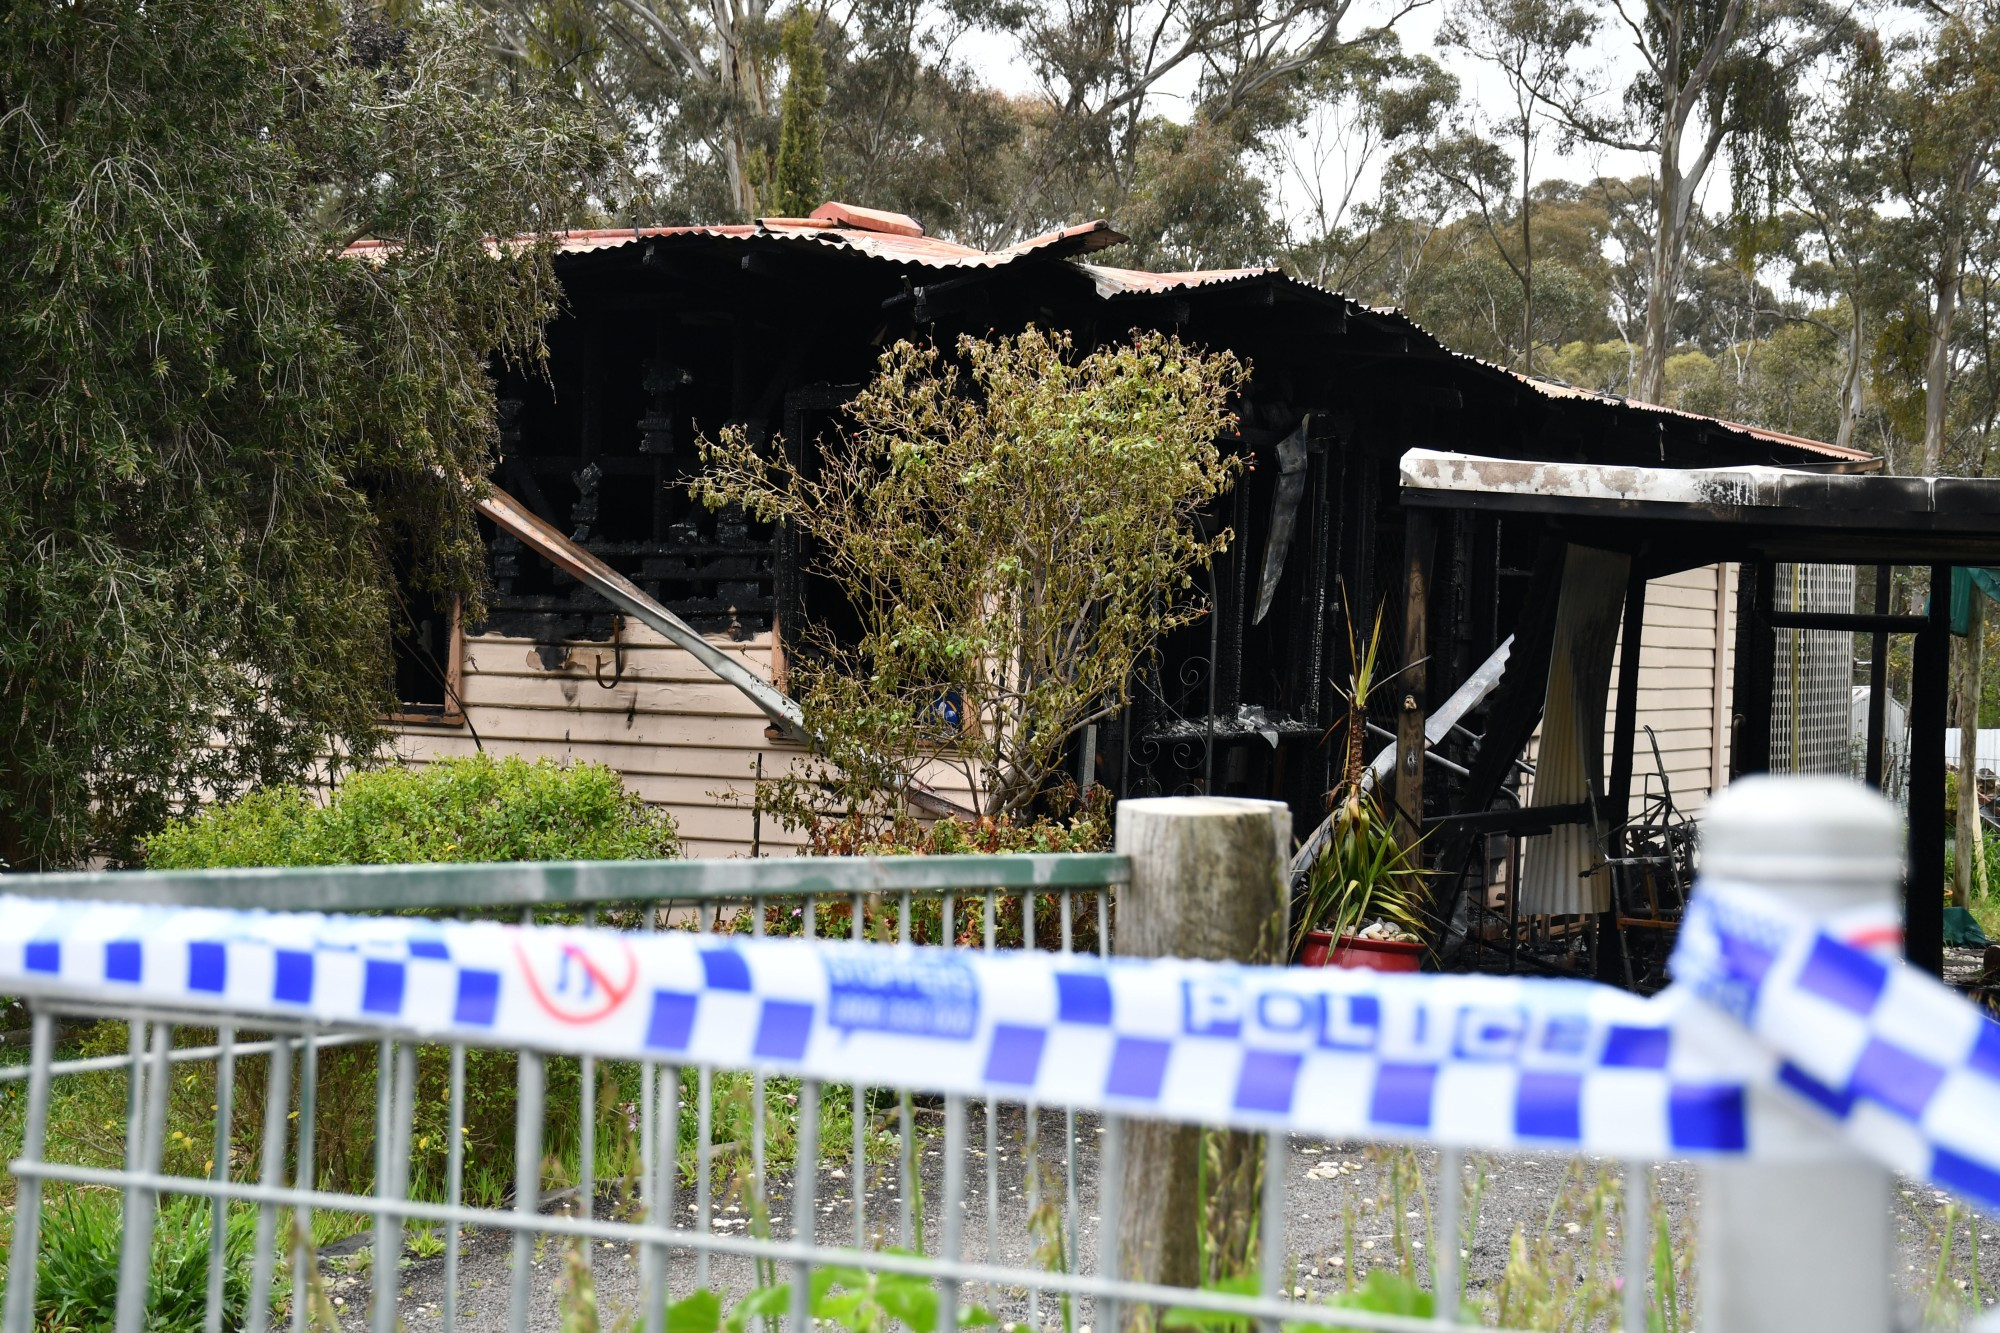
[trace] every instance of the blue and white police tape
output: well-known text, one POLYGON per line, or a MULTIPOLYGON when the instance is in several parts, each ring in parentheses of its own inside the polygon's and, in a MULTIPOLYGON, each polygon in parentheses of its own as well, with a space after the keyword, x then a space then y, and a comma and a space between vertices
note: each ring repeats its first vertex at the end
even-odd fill
POLYGON ((2000 1025, 1935 978, 1908 966, 1881 946, 1900 939, 1900 931, 1862 916, 1818 930, 1777 896, 1746 886, 1706 881, 1691 903, 1672 962, 1677 990, 1702 999, 1747 1031, 1765 1061, 1753 1081, 1778 1090, 1820 1126, 1830 1125, 1853 1146, 1903 1173, 1992 1204, 2000 1204, 2000 1025))
POLYGON ((1757 890, 1706 885, 1685 923, 1675 966, 1684 983, 1648 1000, 1585 982, 1276 968, 1019 952, 993 954, 853 943, 49 902, 0 897, 0 991, 296 1020, 562 1053, 732 1067, 1341 1138, 1418 1139, 1492 1149, 1547 1149, 1654 1158, 1702 1154, 1825 1155, 1846 1140, 1904 1171, 2000 1206, 2000 1029, 1934 980, 1868 952, 1885 928, 1875 917, 1824 930, 1757 890))

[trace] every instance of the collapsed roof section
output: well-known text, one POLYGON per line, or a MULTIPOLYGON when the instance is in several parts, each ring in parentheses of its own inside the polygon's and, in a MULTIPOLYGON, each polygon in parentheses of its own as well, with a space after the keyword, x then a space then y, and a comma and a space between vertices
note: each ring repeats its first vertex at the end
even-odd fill
MULTIPOLYGON (((1617 460, 1675 466, 1763 463, 1846 472, 1875 470, 1880 461, 1864 451, 1598 392, 1515 371, 1452 351, 1400 310, 1369 306, 1269 267, 1157 272, 1086 263, 1085 258, 1128 239, 1103 219, 1071 225, 989 252, 925 234, 908 216, 830 201, 807 218, 769 218, 743 224, 604 229, 567 233, 561 243, 565 272, 585 282, 604 268, 622 267, 636 255, 664 270, 691 263, 711 267, 732 253, 741 271, 784 280, 769 299, 790 307, 814 301, 823 285, 834 280, 832 255, 874 261, 901 289, 909 325, 921 327, 979 302, 974 290, 1006 269, 1006 283, 1048 287, 1048 296, 1068 297, 1044 309, 1094 305, 1111 325, 1123 312, 1146 324, 1227 324, 1228 306, 1286 311, 1277 324, 1320 344, 1298 349, 1335 358, 1371 356, 1426 368, 1432 387, 1452 386, 1471 409, 1507 411, 1533 424, 1545 442, 1567 438, 1572 462, 1604 462, 1610 436, 1655 436, 1649 457, 1617 460)), ((1189 335, 1203 342, 1235 344, 1196 328, 1189 335)))

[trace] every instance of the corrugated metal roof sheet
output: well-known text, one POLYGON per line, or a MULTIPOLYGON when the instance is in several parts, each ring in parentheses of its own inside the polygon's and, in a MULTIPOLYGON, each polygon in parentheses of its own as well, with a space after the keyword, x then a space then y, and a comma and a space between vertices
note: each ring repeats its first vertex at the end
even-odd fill
POLYGON ((1079 264, 1081 268, 1091 276, 1100 296, 1109 298, 1121 295, 1162 293, 1189 288, 1221 284, 1271 274, 1277 271, 1269 268, 1248 268, 1159 272, 1120 268, 1091 264, 1079 264))
POLYGON ((1841 460, 1873 460, 1874 456, 1866 451, 1843 447, 1803 437, 1584 388, 1541 377, 1505 369, 1508 374, 1548 398, 1599 402, 1644 412, 1671 416, 1686 420, 1716 424, 1766 441, 1803 449, 1841 460))
MULTIPOLYGON (((759 239, 835 245, 888 261, 942 268, 997 268, 1034 253, 1057 257, 1088 253, 1123 242, 1127 238, 1101 219, 1045 233, 990 253, 941 238, 889 229, 899 215, 841 205, 839 217, 876 225, 849 225, 832 216, 807 218, 764 218, 754 223, 581 230, 564 233, 558 246, 563 254, 576 254, 616 248, 651 239, 693 237, 745 240, 759 239)), ((381 247, 380 242, 359 242, 349 253, 381 247)), ((828 214, 833 204, 817 211, 828 214)))

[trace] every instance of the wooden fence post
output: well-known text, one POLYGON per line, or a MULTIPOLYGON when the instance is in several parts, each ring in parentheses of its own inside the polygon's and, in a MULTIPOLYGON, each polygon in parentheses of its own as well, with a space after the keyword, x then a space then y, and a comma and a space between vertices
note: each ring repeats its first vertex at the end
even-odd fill
MULTIPOLYGON (((1826 1142, 1820 1154, 1795 1160, 1715 1160, 1703 1166, 1698 1257, 1699 1327, 1714 1333, 1760 1333, 1764 1330, 1810 1329, 1817 1333, 1874 1333, 1895 1326, 1890 1280, 1892 1179, 1888 1168, 1861 1157, 1801 1110, 1802 1132, 1826 1142)), ((1902 867, 1902 821, 1890 803, 1858 783, 1833 777, 1767 776, 1740 779, 1713 797, 1703 817, 1703 875, 1780 892, 1796 908, 1820 919, 1857 908, 1895 904, 1902 867)))
MULTIPOLYGON (((1288 860, 1292 835, 1290 810, 1280 802, 1202 796, 1126 800, 1116 807, 1116 850, 1132 861, 1132 880, 1118 896, 1114 937, 1119 955, 1280 963, 1288 947, 1288 860)), ((1257 1215, 1256 1193, 1261 1164, 1256 1134, 1222 1134, 1206 1201, 1201 1197, 1200 1128, 1133 1120, 1123 1130, 1119 1277, 1184 1286, 1200 1285, 1201 1226, 1206 1205, 1215 1260, 1230 1271, 1247 1271, 1249 1220, 1257 1215)), ((1150 1311, 1127 1309, 1126 1327, 1148 1326, 1150 1311)))

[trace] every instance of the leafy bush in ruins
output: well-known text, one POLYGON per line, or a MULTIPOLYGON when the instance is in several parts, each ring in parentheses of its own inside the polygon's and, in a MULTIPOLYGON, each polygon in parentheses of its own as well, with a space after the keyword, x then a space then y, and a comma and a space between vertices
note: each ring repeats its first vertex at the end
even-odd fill
POLYGON ((1161 635, 1204 614, 1190 577, 1232 538, 1200 529, 1197 513, 1232 484, 1238 465, 1215 442, 1234 422, 1228 406, 1247 376, 1239 361, 1151 331, 1080 355, 1068 335, 1031 328, 1016 337, 960 338, 955 353, 901 341, 882 355, 877 375, 847 407, 848 426, 800 461, 784 448, 761 449, 740 429, 701 443, 707 470, 693 489, 710 506, 738 503, 763 520, 785 522, 803 541, 809 567, 844 593, 858 629, 838 633, 810 625, 794 644, 793 682, 817 741, 818 767, 771 785, 766 802, 790 823, 810 827, 823 817, 893 817, 898 792, 943 772, 972 793, 980 816, 1024 815, 1055 784, 1071 737, 1122 707, 1133 670, 1161 635))
POLYGON ((497 759, 483 754, 416 767, 392 767, 352 774, 322 804, 297 787, 257 791, 171 823, 144 843, 146 865, 152 869, 565 860, 652 859, 679 856, 679 841, 672 816, 649 807, 608 767, 592 763, 562 765, 550 760, 497 759))

